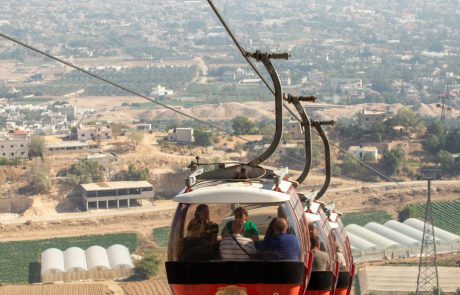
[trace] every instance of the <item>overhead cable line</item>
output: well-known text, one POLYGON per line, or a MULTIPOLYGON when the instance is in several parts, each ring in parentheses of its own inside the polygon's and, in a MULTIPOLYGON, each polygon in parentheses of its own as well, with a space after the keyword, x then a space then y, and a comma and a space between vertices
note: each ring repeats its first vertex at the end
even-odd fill
MULTIPOLYGON (((239 51, 246 61, 265 85, 272 94, 275 95, 275 91, 273 89, 267 81, 258 70, 254 64, 250 59, 247 53, 242 47, 234 35, 217 9, 212 1, 213 0, 207 0, 207 1, 214 12, 215 14, 218 18, 239 51)), ((301 122, 301 118, 291 110, 285 102, 283 102, 283 106, 287 109, 292 116, 296 118, 297 121, 301 122)))
MULTIPOLYGON (((240 52, 244 58, 258 76, 273 95, 275 95, 273 88, 269 84, 264 78, 249 58, 246 51, 243 49, 218 10, 217 9, 212 0, 207 0, 207 1, 217 17, 240 52)), ((349 157, 357 161, 369 169, 383 178, 387 180, 395 183, 399 185, 401 184, 393 179, 385 175, 358 158, 351 154, 346 151, 336 144, 332 142, 329 143, 340 151, 344 153, 349 157)), ((296 119, 296 120, 302 124, 302 120, 295 114, 292 111, 285 102, 283 105, 296 119)), ((319 136, 319 134, 312 128, 313 133, 319 136)))
POLYGON ((201 123, 211 128, 215 129, 243 140, 247 141, 247 139, 237 135, 235 135, 229 131, 223 128, 216 126, 196 117, 174 108, 149 97, 117 83, 109 80, 69 62, 54 56, 43 51, 39 49, 0 32, 0 36, 13 42, 45 56, 68 66, 93 77, 94 78, 109 84, 125 91, 136 96, 143 98, 153 103, 161 106, 196 121, 201 123))
MULTIPOLYGON (((118 84, 91 72, 84 69, 76 65, 54 56, 43 51, 39 49, 0 32, 0 36, 4 38, 38 53, 56 61, 66 65, 74 69, 90 76, 134 95, 145 99, 153 103, 161 106, 179 114, 203 124, 209 127, 217 130, 229 135, 240 139, 246 142, 250 142, 251 141, 241 136, 235 134, 225 129, 212 124, 181 111, 167 105, 159 102, 149 97, 139 93, 122 85, 118 84)), ((304 162, 296 158, 285 155, 281 155, 281 156, 299 163, 304 164, 304 162)))

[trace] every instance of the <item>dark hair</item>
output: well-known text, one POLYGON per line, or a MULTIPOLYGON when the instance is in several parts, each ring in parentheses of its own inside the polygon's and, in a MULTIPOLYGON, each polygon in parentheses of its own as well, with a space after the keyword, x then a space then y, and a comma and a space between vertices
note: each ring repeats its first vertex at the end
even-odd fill
POLYGON ((318 245, 320 245, 320 242, 318 238, 312 238, 310 239, 311 243, 311 247, 312 249, 317 248, 318 245))
POLYGON ((194 216, 195 219, 199 219, 200 215, 199 217, 199 214, 204 208, 209 208, 209 206, 205 204, 201 204, 199 205, 198 205, 195 211, 194 216))
POLYGON ((276 217, 273 224, 273 229, 275 233, 283 233, 287 232, 288 228, 288 223, 286 219, 281 217, 276 217))
POLYGON ((244 214, 242 215, 249 216, 248 213, 247 209, 242 207, 240 207, 236 208, 233 212, 233 213, 236 217, 237 212, 241 211, 244 214))

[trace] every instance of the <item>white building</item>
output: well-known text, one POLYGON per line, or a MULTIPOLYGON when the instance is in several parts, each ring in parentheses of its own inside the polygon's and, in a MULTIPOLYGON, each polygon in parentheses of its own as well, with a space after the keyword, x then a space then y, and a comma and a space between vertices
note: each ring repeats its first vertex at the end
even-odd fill
POLYGON ((98 125, 83 127, 85 126, 79 126, 79 128, 77 128, 77 137, 79 141, 94 140, 99 140, 112 139, 113 136, 111 128, 105 125, 100 124, 96 124, 98 125))
POLYGON ((362 160, 365 159, 373 161, 377 161, 378 157, 379 156, 377 147, 371 146, 350 146, 348 150, 348 152, 352 153, 354 156, 362 160))
POLYGON ((159 84, 157 87, 153 88, 150 94, 153 96, 159 97, 160 96, 169 96, 173 94, 173 90, 166 89, 166 88, 159 84))
POLYGON ((28 143, 29 139, 27 133, 21 130, 15 130, 13 134, 9 134, 2 136, 0 134, 0 158, 12 159, 15 158, 28 158, 28 143))
POLYGON ((167 137, 168 141, 170 141, 182 143, 191 143, 195 142, 194 135, 194 129, 192 128, 176 128, 168 131, 168 135, 167 137))

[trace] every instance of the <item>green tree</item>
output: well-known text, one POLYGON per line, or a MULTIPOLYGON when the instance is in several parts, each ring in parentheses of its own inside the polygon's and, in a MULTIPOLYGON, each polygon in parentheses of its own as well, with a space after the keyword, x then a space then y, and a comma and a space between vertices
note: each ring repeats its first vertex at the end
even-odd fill
POLYGON ((452 130, 447 134, 446 143, 447 141, 446 148, 447 150, 452 153, 460 153, 460 128, 457 128, 452 130))
POLYGON ((399 148, 396 149, 390 150, 389 150, 384 153, 383 156, 381 163, 386 172, 390 175, 392 175, 396 174, 399 169, 401 168, 405 161, 405 154, 403 150, 399 148))
POLYGON ((254 122, 250 121, 247 117, 241 116, 236 116, 232 121, 232 128, 235 134, 238 135, 249 134, 253 134, 254 132, 255 126, 254 122))
POLYGON ((143 169, 139 168, 140 169, 136 168, 134 164, 129 164, 128 169, 127 171, 123 171, 120 173, 118 178, 116 177, 114 178, 126 181, 133 181, 148 180, 149 176, 149 171, 147 168, 143 169))
POLYGON ((71 167, 69 173, 75 175, 79 177, 79 183, 99 182, 104 180, 104 167, 96 161, 80 161, 71 167))
POLYGON ((141 144, 144 138, 144 134, 141 132, 132 132, 127 136, 128 140, 133 146, 133 150, 136 150, 138 146, 139 145, 141 144))
POLYGON ((439 152, 442 148, 443 144, 443 138, 442 134, 438 135, 430 134, 428 134, 426 138, 422 143, 423 146, 425 150, 431 153, 435 153, 439 152))
POLYGON ((409 134, 410 133, 419 133, 423 130, 424 126, 423 122, 421 118, 418 114, 411 110, 407 108, 400 108, 394 118, 391 119, 392 125, 395 126, 403 126, 405 131, 409 134))
POLYGON ((195 129, 194 132, 195 144, 201 146, 211 146, 213 143, 212 137, 213 137, 212 133, 208 131, 201 129, 195 129))
POLYGON ((147 279, 151 277, 156 275, 159 269, 160 261, 157 256, 153 249, 151 249, 146 251, 143 255, 143 259, 136 263, 136 267, 135 270, 136 274, 140 276, 145 279, 147 279))
POLYGON ((447 151, 441 150, 437 155, 438 160, 441 165, 443 171, 448 172, 446 173, 456 174, 460 173, 460 163, 457 163, 455 159, 452 154, 447 151))
POLYGON ((50 192, 51 188, 51 181, 48 177, 46 173, 43 171, 35 170, 33 173, 32 177, 30 180, 29 186, 31 191, 36 194, 45 194, 50 192))
POLYGON ((45 149, 45 141, 43 137, 35 135, 33 135, 30 140, 29 145, 29 156, 30 158, 37 157, 43 158, 45 149))

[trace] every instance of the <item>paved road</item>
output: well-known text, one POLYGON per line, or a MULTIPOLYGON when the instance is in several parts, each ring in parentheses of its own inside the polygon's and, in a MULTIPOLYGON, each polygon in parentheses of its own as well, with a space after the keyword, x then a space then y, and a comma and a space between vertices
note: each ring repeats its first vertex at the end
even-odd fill
POLYGON ((157 212, 161 212, 174 211, 178 203, 171 201, 162 201, 153 206, 134 208, 114 209, 110 209, 106 210, 104 209, 87 211, 83 212, 69 213, 58 213, 50 215, 30 217, 21 216, 16 218, 0 221, 0 224, 11 224, 9 225, 18 224, 22 224, 28 221, 37 222, 59 221, 68 220, 78 220, 89 219, 97 217, 108 217, 119 216, 136 215, 144 213, 157 212))

